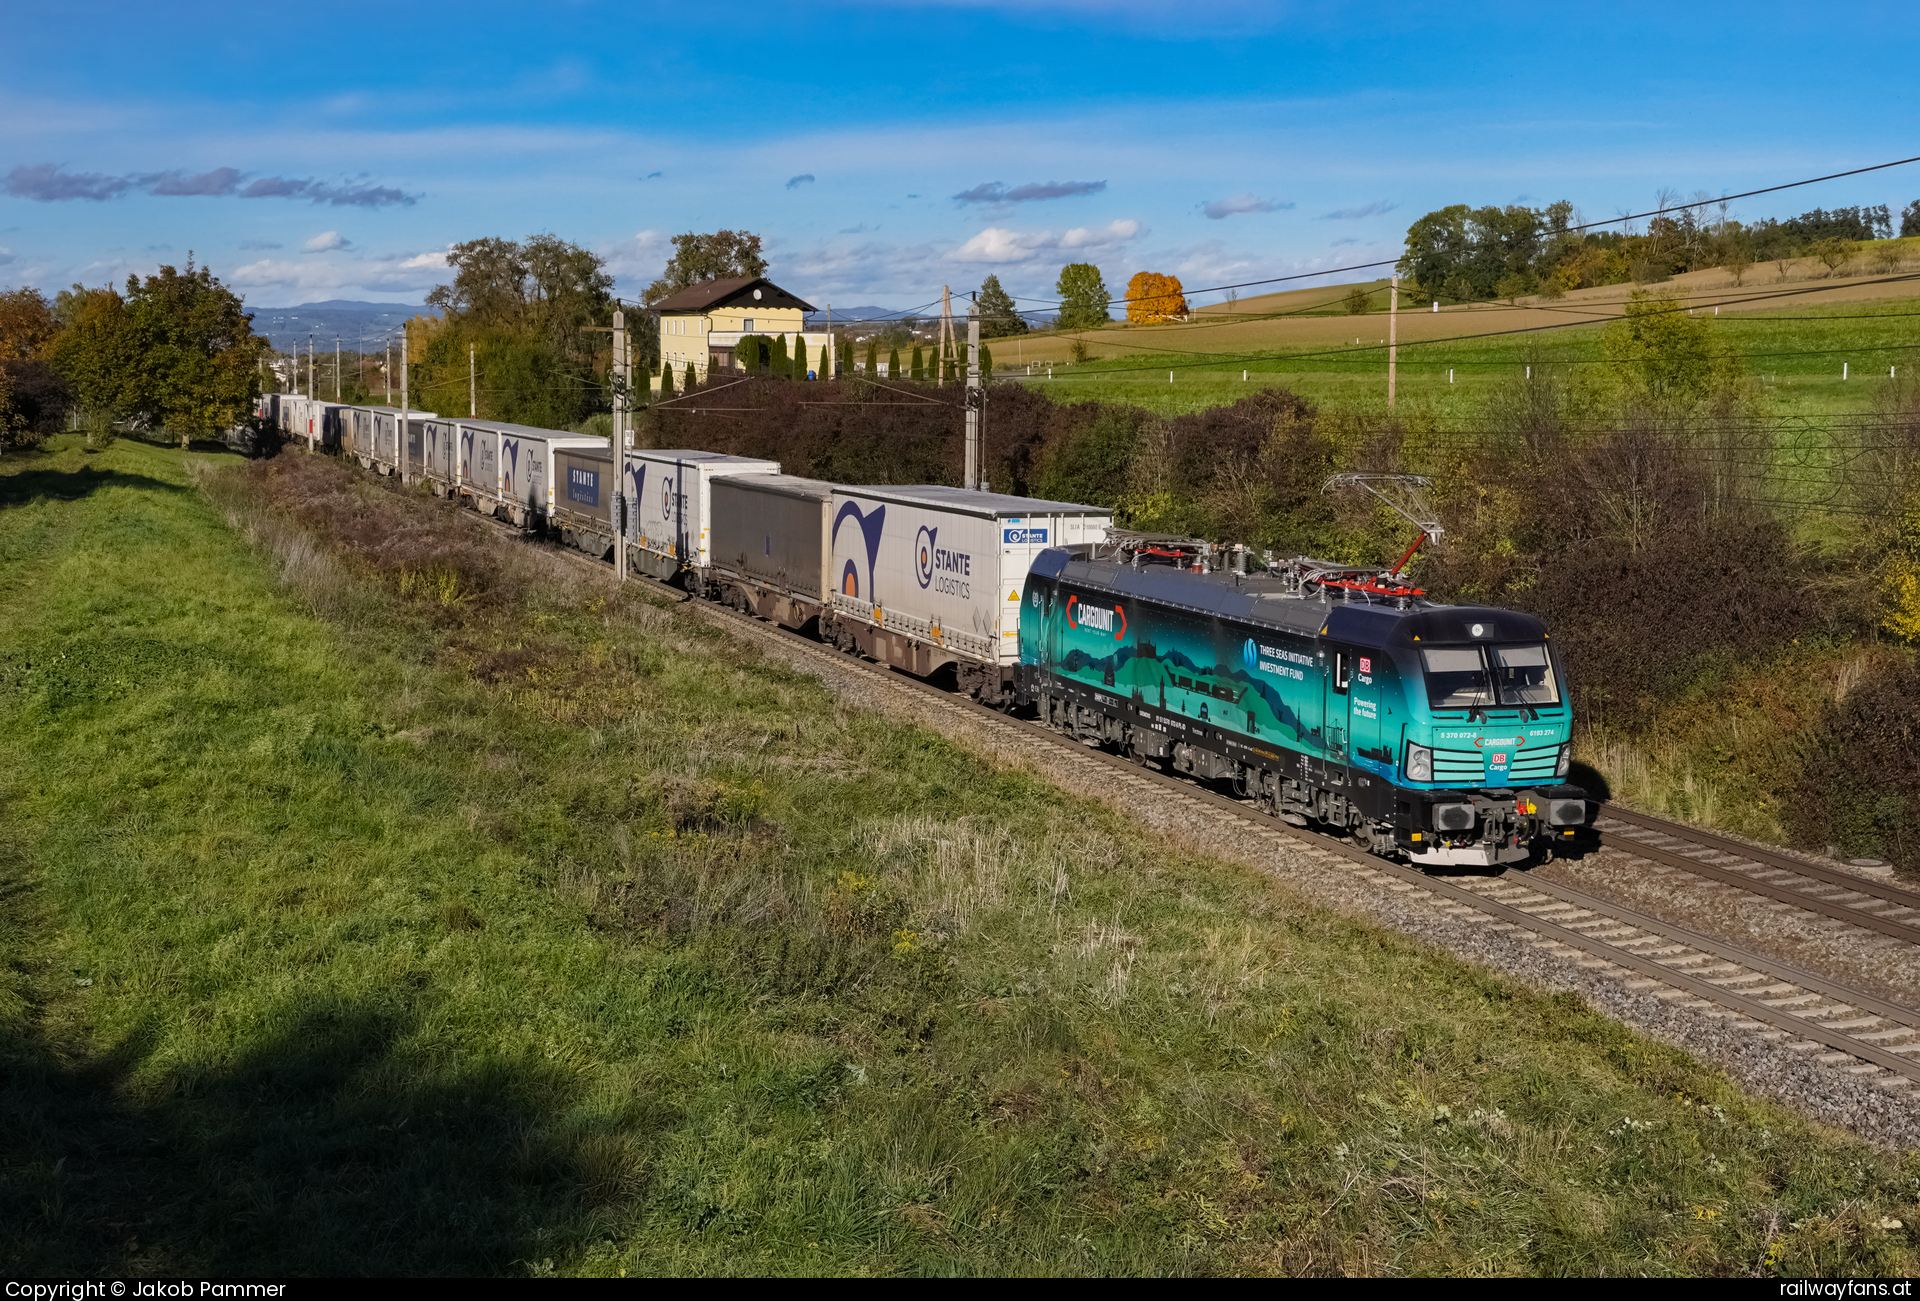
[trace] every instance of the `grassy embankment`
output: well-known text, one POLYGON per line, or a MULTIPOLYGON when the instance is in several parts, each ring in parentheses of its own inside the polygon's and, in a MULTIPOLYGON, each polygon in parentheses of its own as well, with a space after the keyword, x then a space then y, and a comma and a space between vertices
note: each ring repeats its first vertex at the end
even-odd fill
MULTIPOLYGON (((1188 323, 1111 327, 1072 334, 1050 332, 994 342, 996 363, 1005 377, 1010 365, 1054 363, 1053 381, 1031 380, 1061 401, 1097 399, 1134 403, 1165 414, 1180 414, 1238 400, 1255 384, 1280 384, 1320 404, 1385 410, 1385 311, 1348 316, 1339 308, 1348 285, 1288 291, 1200 309, 1188 323), (1068 350, 1076 338, 1084 342, 1096 359, 1068 366, 1068 350)), ((1648 289, 1675 294, 1708 314, 1719 308, 1725 336, 1764 385, 1770 406, 1781 415, 1814 417, 1870 410, 1876 383, 1914 347, 1913 316, 1920 280, 1875 284, 1886 275, 1860 260, 1848 275, 1829 276, 1823 264, 1801 258, 1783 276, 1773 262, 1752 267, 1738 288, 1724 270, 1694 271, 1648 289), (1868 313, 1885 320, 1843 319, 1868 313)), ((1408 415, 1449 427, 1470 426, 1494 390, 1533 363, 1589 365, 1601 360, 1599 324, 1617 317, 1633 285, 1575 291, 1560 299, 1445 306, 1436 314, 1402 296, 1397 400, 1408 415), (1590 318, 1597 328, 1570 326, 1536 334, 1505 333, 1590 318), (1442 341, 1473 335, 1502 336, 1461 342, 1442 341)), ((1910 274, 1920 240, 1893 241, 1908 258, 1894 274, 1910 274)))
POLYGON ((832 698, 818 682, 755 658, 645 587, 567 578, 543 588, 544 562, 469 536, 465 519, 294 454, 267 472, 126 442, 90 457, 62 438, 40 457, 0 461, 0 872, 0 1053, 0 1257, 9 1273, 788 1272, 1251 1272, 1912 1273, 1920 1166, 1833 1137, 1564 998, 1541 997, 1399 937, 1308 907, 1249 871, 1171 851, 1118 815, 832 698), (322 541, 268 501, 324 521, 322 541))

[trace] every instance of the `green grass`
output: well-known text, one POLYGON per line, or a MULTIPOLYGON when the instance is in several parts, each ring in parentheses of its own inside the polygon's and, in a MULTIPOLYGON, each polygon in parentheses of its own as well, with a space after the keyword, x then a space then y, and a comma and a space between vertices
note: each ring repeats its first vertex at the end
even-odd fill
POLYGON ((1114 812, 833 697, 816 681, 763 661, 639 584, 621 592, 519 555, 478 567, 465 519, 299 455, 262 470, 125 442, 95 456, 61 440, 0 470, 0 944, 0 1260, 9 1273, 1912 1273, 1913 1215, 1920 1161, 1879 1155, 1742 1093, 1718 1073, 1558 996, 1540 995, 1394 934, 1310 906, 1250 870, 1181 853, 1114 812))
MULTIPOLYGON (((1786 305, 1716 317, 1716 330, 1746 361, 1772 415, 1813 418, 1868 412, 1888 384, 1888 366, 1920 364, 1915 327, 1920 306, 1908 298, 1798 308, 1786 305), (1843 361, 1851 367, 1848 379, 1841 377, 1843 361)), ((1053 381, 1032 381, 1040 391, 1062 401, 1101 400, 1132 403, 1163 414, 1183 414, 1235 401, 1256 384, 1279 384, 1323 406, 1385 410, 1386 351, 1376 345, 1348 359, 1326 355, 1328 348, 1271 350, 1258 359, 1223 359, 1210 363, 1204 355, 1122 353, 1075 365, 1056 364, 1053 381)), ((1602 362, 1602 326, 1581 327, 1457 343, 1402 343, 1399 353, 1396 400, 1445 427, 1467 427, 1480 416, 1490 395, 1534 364, 1585 368, 1602 362)), ((1369 346, 1385 335, 1385 320, 1377 313, 1355 319, 1354 331, 1369 346)), ((1473 318, 1462 316, 1460 332, 1473 332, 1473 318)), ((1094 335, 1091 348, 1100 355, 1101 337, 1094 335)))

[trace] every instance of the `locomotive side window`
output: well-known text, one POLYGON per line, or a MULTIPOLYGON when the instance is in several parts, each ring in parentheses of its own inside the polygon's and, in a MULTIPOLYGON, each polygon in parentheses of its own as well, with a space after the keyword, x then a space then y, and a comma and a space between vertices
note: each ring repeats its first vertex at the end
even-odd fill
POLYGON ((1524 646, 1490 647, 1496 687, 1502 704, 1535 706, 1559 704, 1557 684, 1546 646, 1538 644, 1524 646))
POLYGON ((1493 695, 1484 660, 1478 647, 1459 648, 1427 648, 1422 651, 1426 672, 1427 690, 1430 707, 1434 709, 1465 709, 1480 708, 1493 704, 1493 695))
POLYGON ((1350 657, 1346 652, 1336 650, 1335 657, 1333 688, 1336 693, 1346 694, 1349 686, 1351 667, 1350 657))

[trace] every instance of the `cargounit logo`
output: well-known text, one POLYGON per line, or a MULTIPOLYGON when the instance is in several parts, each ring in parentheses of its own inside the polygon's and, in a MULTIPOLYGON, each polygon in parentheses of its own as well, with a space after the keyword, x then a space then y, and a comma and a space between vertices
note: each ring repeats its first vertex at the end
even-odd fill
POLYGON ((1124 610, 1120 606, 1108 607, 1081 602, 1078 595, 1069 597, 1066 609, 1066 616, 1069 627, 1077 629, 1086 629, 1112 635, 1116 641, 1124 638, 1126 626, 1124 610))

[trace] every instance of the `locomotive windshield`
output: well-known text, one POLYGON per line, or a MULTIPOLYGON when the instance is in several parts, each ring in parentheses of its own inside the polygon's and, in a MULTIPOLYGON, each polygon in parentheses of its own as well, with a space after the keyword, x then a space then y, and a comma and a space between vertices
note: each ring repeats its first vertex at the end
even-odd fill
POLYGON ((1435 648, 1423 648, 1429 704, 1432 709, 1477 709, 1500 705, 1512 707, 1553 705, 1560 703, 1557 682, 1545 644, 1515 646, 1435 648))
POLYGON ((1559 704, 1557 683, 1545 644, 1489 648, 1497 691, 1502 704, 1534 706, 1559 704))
POLYGON ((1486 664, 1478 646, 1457 648, 1428 648, 1423 650, 1430 707, 1434 709, 1469 709, 1489 707, 1494 701, 1486 664))

